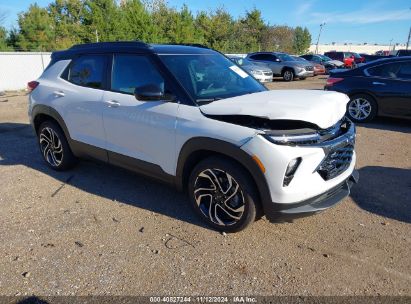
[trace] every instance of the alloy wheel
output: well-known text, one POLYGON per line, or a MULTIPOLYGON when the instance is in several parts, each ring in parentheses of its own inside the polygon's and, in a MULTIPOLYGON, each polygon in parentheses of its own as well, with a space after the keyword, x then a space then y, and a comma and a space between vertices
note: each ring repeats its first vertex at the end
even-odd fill
POLYGON ((366 99, 364 98, 356 98, 351 101, 348 109, 350 116, 360 121, 360 120, 364 120, 370 116, 372 109, 371 103, 366 99))
POLYGON ((57 134, 52 128, 46 126, 41 132, 39 137, 40 147, 42 152, 45 159, 50 165, 54 167, 58 167, 61 163, 63 159, 63 148, 62 143, 57 134))
POLYGON ((286 81, 290 81, 292 78, 292 72, 288 70, 284 72, 284 78, 286 81))
POLYGON ((239 184, 231 175, 224 171, 219 169, 205 169, 196 178, 194 186, 194 199, 201 213, 213 223, 222 226, 230 226, 238 223, 244 214, 245 206, 245 202, 243 193, 239 184))

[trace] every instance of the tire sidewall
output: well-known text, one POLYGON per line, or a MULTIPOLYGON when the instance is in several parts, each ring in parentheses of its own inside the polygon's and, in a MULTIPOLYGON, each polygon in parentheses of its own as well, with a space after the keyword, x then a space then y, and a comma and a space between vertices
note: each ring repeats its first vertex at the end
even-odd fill
POLYGON ((365 94, 355 94, 350 97, 350 100, 347 105, 347 109, 346 114, 349 119, 357 123, 363 123, 372 121, 376 116, 378 111, 376 102, 372 96, 365 94), (368 117, 364 119, 360 120, 357 119, 351 116, 349 112, 349 107, 353 101, 354 100, 358 98, 362 98, 365 99, 370 103, 371 107, 371 111, 368 117))
POLYGON ((190 202, 196 212, 201 218, 204 221, 211 227, 218 231, 231 232, 237 232, 244 229, 256 220, 256 215, 259 211, 258 201, 258 197, 256 194, 255 188, 246 171, 238 167, 238 165, 228 159, 217 157, 210 157, 200 162, 193 170, 190 175, 187 189, 188 191, 190 202), (221 226, 214 223, 203 214, 197 205, 194 195, 194 187, 197 175, 207 169, 217 169, 225 171, 233 177, 239 185, 243 194, 245 207, 242 218, 235 224, 228 226, 221 226))

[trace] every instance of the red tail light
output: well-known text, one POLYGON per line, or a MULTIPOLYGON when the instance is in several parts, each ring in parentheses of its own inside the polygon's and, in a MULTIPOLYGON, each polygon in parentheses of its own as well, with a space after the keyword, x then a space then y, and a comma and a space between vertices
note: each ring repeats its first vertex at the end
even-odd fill
POLYGON ((29 83, 28 81, 27 87, 30 92, 34 90, 39 84, 39 82, 35 81, 30 81, 29 83))
POLYGON ((330 87, 339 82, 343 81, 345 79, 343 78, 338 78, 330 77, 327 79, 326 86, 329 87, 330 87))

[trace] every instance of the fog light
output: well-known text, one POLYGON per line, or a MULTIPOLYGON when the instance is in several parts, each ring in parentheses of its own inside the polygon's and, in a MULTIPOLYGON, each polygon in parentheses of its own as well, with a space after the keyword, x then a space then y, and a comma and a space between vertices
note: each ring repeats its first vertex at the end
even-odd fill
POLYGON ((294 175, 300 164, 302 160, 301 157, 289 161, 291 162, 288 165, 285 175, 283 183, 283 186, 288 186, 292 179, 293 179, 294 175))

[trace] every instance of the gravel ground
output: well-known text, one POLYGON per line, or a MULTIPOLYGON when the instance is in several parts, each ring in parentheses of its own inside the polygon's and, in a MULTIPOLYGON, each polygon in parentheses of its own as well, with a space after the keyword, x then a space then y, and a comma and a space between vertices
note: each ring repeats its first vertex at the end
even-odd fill
MULTIPOLYGON (((272 224, 264 219, 257 222, 249 229, 237 234, 223 235, 207 228, 197 218, 190 208, 186 197, 171 188, 126 171, 98 163, 82 161, 72 172, 52 172, 42 160, 27 118, 27 96, 9 94, 0 97, 0 295, 280 295, 411 295, 411 172, 410 168, 411 126, 409 121, 382 119, 358 127, 357 153, 360 182, 352 191, 352 195, 334 208, 315 216, 284 224, 272 224)), ((268 86, 272 89, 299 88, 322 89, 325 77, 311 79, 287 83, 277 80, 268 86)))

